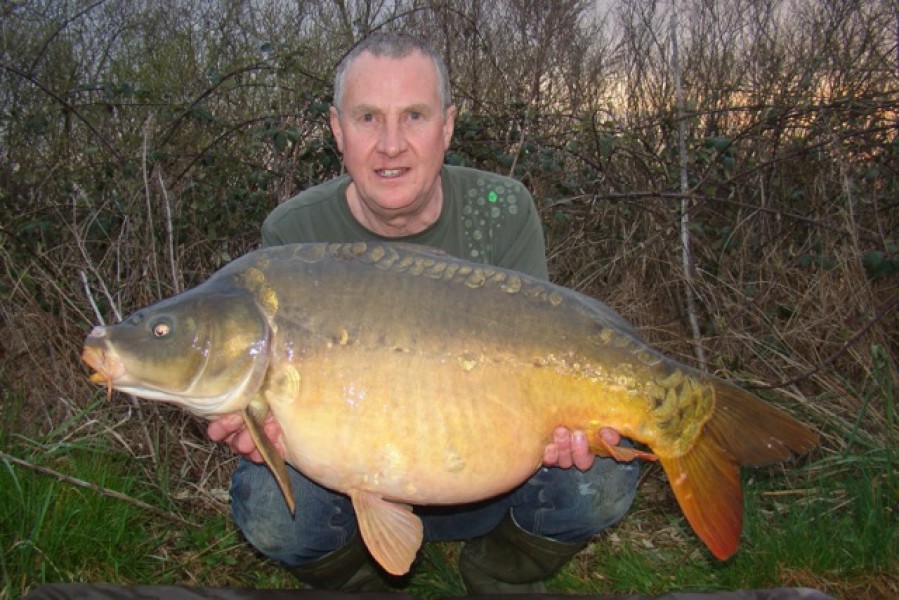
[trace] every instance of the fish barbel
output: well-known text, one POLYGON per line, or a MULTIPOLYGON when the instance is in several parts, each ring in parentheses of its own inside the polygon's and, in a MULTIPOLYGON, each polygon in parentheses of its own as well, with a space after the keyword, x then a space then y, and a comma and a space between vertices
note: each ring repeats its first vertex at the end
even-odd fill
POLYGON ((815 446, 818 436, 794 418, 734 385, 674 361, 643 343, 632 326, 606 305, 577 292, 512 271, 462 261, 428 249, 404 244, 301 244, 256 250, 222 268, 199 286, 137 312, 115 326, 95 327, 86 340, 82 359, 95 371, 91 381, 143 398, 174 403, 204 418, 240 412, 293 511, 293 498, 284 463, 260 428, 269 410, 282 427, 287 461, 314 481, 351 497, 363 539, 376 560, 391 574, 407 573, 422 542, 422 525, 410 505, 459 504, 485 499, 518 487, 539 468, 544 449, 557 425, 585 431, 595 452, 622 460, 658 457, 688 522, 717 558, 724 559, 736 552, 742 527, 741 466, 757 466, 779 461, 815 446), (651 453, 606 446, 598 432, 607 426, 650 448, 651 453))

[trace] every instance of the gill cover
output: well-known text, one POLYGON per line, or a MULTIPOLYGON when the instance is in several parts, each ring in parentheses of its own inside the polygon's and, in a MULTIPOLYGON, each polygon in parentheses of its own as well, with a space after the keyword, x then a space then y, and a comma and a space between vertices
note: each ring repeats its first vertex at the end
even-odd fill
POLYGON ((248 404, 262 383, 268 365, 271 334, 268 322, 251 293, 241 288, 202 286, 140 310, 123 321, 89 337, 87 343, 101 346, 121 365, 120 372, 112 383, 115 388, 145 398, 175 402, 203 417, 240 410, 248 404))

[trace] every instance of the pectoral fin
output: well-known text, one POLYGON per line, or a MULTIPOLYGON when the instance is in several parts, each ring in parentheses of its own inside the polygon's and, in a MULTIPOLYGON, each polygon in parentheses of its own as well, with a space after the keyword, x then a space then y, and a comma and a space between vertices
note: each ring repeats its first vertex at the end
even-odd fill
POLYGON ((265 433, 263 427, 263 423, 268 411, 268 406, 264 403, 257 400, 250 403, 243 413, 246 426, 257 448, 265 462, 272 472, 281 490, 291 514, 294 515, 296 508, 292 490, 285 462, 273 443, 265 433))
POLYGON ((394 575, 403 575, 409 571, 423 540, 423 526, 419 517, 413 513, 410 506, 386 501, 379 494, 358 490, 349 490, 348 494, 352 500, 359 524, 361 535, 368 549, 377 562, 388 572, 394 575))

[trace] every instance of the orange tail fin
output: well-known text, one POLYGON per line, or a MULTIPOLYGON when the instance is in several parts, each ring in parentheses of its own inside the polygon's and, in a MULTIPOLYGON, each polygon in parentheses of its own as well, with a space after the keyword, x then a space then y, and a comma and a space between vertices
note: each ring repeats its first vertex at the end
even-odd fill
POLYGON ((717 558, 724 560, 731 556, 737 549, 742 528, 743 501, 739 466, 731 455, 725 452, 706 436, 702 435, 687 455, 675 458, 661 458, 661 462, 680 506, 692 528, 717 558))
POLYGON ((719 446, 728 452, 743 466, 762 466, 785 460, 793 453, 802 454, 818 444, 818 436, 810 429, 785 412, 759 399, 749 392, 721 380, 715 380, 715 409, 711 418, 705 425, 704 432, 709 434, 719 446))
POLYGON ((690 451, 679 457, 661 457, 661 462, 680 506, 692 528, 718 559, 725 560, 737 550, 742 527, 743 500, 739 466, 761 466, 786 459, 794 452, 804 452, 818 443, 816 434, 784 412, 763 402, 748 392, 717 379, 714 383, 716 395, 714 412, 690 451))

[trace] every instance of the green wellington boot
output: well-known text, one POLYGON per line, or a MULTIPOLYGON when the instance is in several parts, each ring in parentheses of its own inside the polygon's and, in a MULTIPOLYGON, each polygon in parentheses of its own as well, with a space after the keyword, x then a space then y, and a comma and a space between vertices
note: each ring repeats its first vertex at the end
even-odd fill
POLYGON ((586 546, 586 542, 568 543, 556 541, 526 532, 517 526, 511 516, 507 515, 500 525, 488 534, 466 543, 461 550, 459 560, 459 570, 469 594, 540 593, 545 591, 543 581, 557 572, 576 554, 586 546))
POLYGON ((377 566, 369 555, 358 531, 346 545, 306 565, 295 567, 289 567, 290 572, 302 582, 316 589, 347 592, 381 592, 389 590, 388 575, 377 566))

